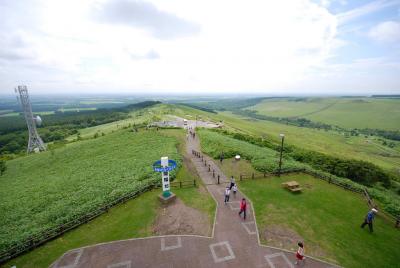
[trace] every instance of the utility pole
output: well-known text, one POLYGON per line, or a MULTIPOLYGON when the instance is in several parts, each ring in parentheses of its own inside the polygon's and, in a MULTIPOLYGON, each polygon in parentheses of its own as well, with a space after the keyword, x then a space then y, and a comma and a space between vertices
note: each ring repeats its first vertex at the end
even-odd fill
POLYGON ((281 140, 281 144, 280 153, 279 168, 278 175, 280 178, 281 173, 282 159, 283 149, 284 139, 285 135, 284 134, 280 134, 281 140))

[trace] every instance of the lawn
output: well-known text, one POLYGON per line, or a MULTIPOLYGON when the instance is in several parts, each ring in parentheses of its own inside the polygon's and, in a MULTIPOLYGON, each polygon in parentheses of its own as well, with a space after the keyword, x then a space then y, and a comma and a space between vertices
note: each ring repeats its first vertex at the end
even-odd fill
POLYGON ((155 131, 142 131, 135 133, 123 130, 97 138, 73 143, 57 149, 38 154, 34 154, 7 161, 7 169, 4 175, 0 177, 0 251, 5 248, 43 230, 57 226, 73 219, 137 189, 145 186, 159 179, 158 175, 153 172, 151 164, 162 155, 167 155, 181 162, 176 146, 177 138, 164 136, 155 131))
MULTIPOLYGON (((266 229, 279 227, 294 232, 304 239, 307 254, 330 261, 336 260, 339 264, 345 267, 383 267, 398 267, 400 260, 400 251, 399 247, 400 235, 399 230, 394 228, 392 224, 387 222, 378 216, 374 224, 375 232, 370 234, 367 228, 363 230, 359 227, 369 209, 361 196, 307 175, 298 174, 255 180, 248 180, 239 182, 239 187, 253 202, 262 243, 274 246, 279 246, 281 241, 269 240, 263 234, 266 229), (304 189, 301 194, 294 194, 282 188, 281 182, 297 180, 304 189)), ((297 245, 285 246, 289 250, 293 250, 297 245)))

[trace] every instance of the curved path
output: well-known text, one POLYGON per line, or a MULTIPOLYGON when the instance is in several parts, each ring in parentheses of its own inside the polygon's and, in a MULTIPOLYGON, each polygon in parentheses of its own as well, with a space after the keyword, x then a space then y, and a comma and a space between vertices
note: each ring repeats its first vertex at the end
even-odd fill
MULTIPOLYGON (((208 157, 203 155, 203 159, 193 155, 192 150, 200 151, 198 140, 190 137, 187 143, 187 152, 210 193, 215 199, 217 206, 213 229, 211 237, 188 235, 182 235, 160 236, 109 242, 72 250, 67 252, 49 267, 58 268, 93 267, 116 268, 151 267, 261 267, 290 267, 296 267, 294 253, 279 249, 260 245, 258 232, 251 203, 248 202, 247 220, 238 217, 239 201, 244 196, 238 191, 236 198, 231 194, 231 202, 224 204, 223 195, 227 180, 216 164, 208 157), (216 180, 208 170, 209 163, 211 166, 211 170, 215 169, 215 174, 221 174, 220 185, 215 184, 216 180), (207 166, 203 163, 207 160, 207 166)), ((334 267, 336 266, 308 257, 303 267, 334 267)), ((192 121, 188 125, 194 125, 192 121)))

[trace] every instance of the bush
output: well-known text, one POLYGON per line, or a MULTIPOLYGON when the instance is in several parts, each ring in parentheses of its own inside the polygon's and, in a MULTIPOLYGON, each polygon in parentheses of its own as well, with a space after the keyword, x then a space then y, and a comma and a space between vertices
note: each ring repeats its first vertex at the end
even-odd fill
POLYGON ((0 161, 0 175, 1 175, 5 172, 6 168, 6 161, 2 159, 0 161))
POLYGON ((381 181, 387 189, 391 184, 391 176, 379 167, 369 162, 357 160, 342 159, 311 151, 300 150, 298 149, 290 154, 295 160, 309 164, 315 168, 322 170, 341 177, 345 177, 362 184, 369 186, 381 181))

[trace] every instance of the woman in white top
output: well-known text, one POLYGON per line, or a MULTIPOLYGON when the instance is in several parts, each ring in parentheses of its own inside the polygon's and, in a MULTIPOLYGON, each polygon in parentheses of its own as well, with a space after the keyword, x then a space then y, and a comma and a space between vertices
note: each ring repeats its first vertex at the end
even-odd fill
POLYGON ((304 252, 305 252, 304 250, 304 246, 302 242, 299 242, 298 245, 299 247, 296 253, 296 254, 297 261, 295 263, 296 265, 301 263, 299 262, 303 261, 304 263, 305 259, 304 252))

